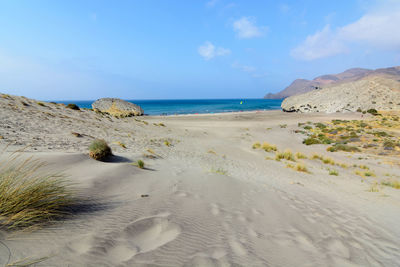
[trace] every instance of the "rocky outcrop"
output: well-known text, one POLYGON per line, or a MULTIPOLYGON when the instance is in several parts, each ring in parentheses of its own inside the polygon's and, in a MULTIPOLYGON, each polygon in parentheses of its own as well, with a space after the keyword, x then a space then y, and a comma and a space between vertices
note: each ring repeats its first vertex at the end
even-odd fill
POLYGON ((114 98, 103 98, 96 100, 92 105, 93 110, 109 114, 116 117, 122 117, 139 116, 143 115, 143 111, 141 107, 137 105, 120 99, 114 98))
POLYGON ((337 85, 331 85, 319 90, 315 90, 304 94, 292 96, 285 99, 281 105, 283 111, 290 112, 324 112, 328 113, 339 112, 346 112, 365 111, 369 109, 384 110, 393 110, 400 109, 400 82, 396 75, 388 75, 378 75, 368 76, 356 81, 344 83, 337 85))
POLYGON ((350 69, 338 74, 332 74, 319 76, 312 80, 301 79, 297 79, 291 84, 283 90, 278 93, 274 94, 269 93, 263 98, 270 99, 282 99, 290 96, 297 95, 312 91, 316 89, 320 89, 330 85, 336 85, 349 82, 356 81, 368 76, 379 75, 390 75, 397 76, 400 80, 400 67, 392 67, 388 68, 384 68, 373 70, 366 69, 360 68, 354 68, 350 69))

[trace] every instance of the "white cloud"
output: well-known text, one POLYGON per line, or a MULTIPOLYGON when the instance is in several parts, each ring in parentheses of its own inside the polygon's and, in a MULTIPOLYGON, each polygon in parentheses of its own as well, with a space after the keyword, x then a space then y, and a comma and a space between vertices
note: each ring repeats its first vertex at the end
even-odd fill
POLYGON ((332 32, 329 25, 326 25, 322 31, 317 32, 313 35, 308 36, 304 42, 297 47, 291 51, 291 55, 297 59, 308 60, 312 60, 320 58, 327 57, 335 55, 346 52, 348 50, 341 41, 337 39, 336 34, 332 32))
POLYGON ((233 28, 236 33, 237 37, 241 39, 246 39, 264 36, 267 31, 268 31, 268 27, 264 26, 256 26, 255 23, 255 19, 251 17, 243 17, 233 22, 233 28))
POLYGON ((232 52, 230 50, 225 48, 219 47, 215 47, 211 42, 207 41, 202 45, 198 47, 198 52, 205 60, 209 60, 213 58, 219 56, 223 56, 228 55, 232 52))
POLYGON ((310 35, 298 46, 291 51, 291 55, 296 58, 306 60, 312 60, 336 55, 350 51, 347 47, 351 44, 360 44, 369 47, 386 50, 387 49, 400 51, 400 18, 400 4, 392 1, 386 1, 384 5, 380 8, 375 7, 373 12, 368 12, 356 21, 347 25, 331 30, 327 24, 322 31, 317 31, 314 35, 310 35), (391 3, 391 5, 386 4, 391 3))

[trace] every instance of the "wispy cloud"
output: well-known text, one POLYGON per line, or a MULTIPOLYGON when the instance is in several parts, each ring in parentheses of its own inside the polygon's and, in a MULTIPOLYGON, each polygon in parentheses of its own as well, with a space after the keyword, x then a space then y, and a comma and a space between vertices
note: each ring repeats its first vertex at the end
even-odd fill
POLYGON ((380 8, 376 8, 372 11, 368 12, 356 21, 347 25, 331 30, 330 26, 326 25, 322 30, 310 35, 299 45, 291 51, 291 55, 297 59, 308 60, 312 60, 336 55, 348 52, 350 44, 359 44, 373 48, 388 50, 395 50, 400 51, 400 26, 400 2, 387 1, 384 3, 392 3, 389 6, 385 5, 380 8))
POLYGON ((231 67, 233 68, 242 70, 242 71, 251 73, 256 71, 257 69, 253 66, 247 65, 243 65, 241 64, 237 61, 236 61, 232 63, 231 67))
POLYGON ((292 56, 298 59, 307 60, 312 60, 331 56, 346 52, 347 50, 346 46, 336 37, 336 33, 332 32, 329 25, 326 25, 324 29, 315 33, 315 34, 308 36, 304 42, 297 47, 292 50, 291 53, 292 56))
POLYGON ((207 41, 204 44, 198 47, 198 51, 199 55, 203 57, 205 60, 209 60, 215 58, 213 57, 229 55, 231 52, 230 50, 222 47, 218 47, 214 46, 211 42, 207 41))
POLYGON ((95 13, 90 13, 89 15, 89 19, 94 22, 98 21, 97 20, 97 14, 95 13))
POLYGON ((233 22, 233 28, 236 33, 236 36, 241 39, 248 39, 252 38, 261 37, 265 35, 268 30, 268 27, 264 26, 257 26, 256 23, 255 18, 251 17, 243 17, 233 22))
POLYGON ((249 65, 240 64, 238 61, 234 61, 231 65, 232 68, 240 70, 252 76, 250 77, 257 78, 262 78, 268 76, 268 73, 263 73, 259 71, 258 70, 256 67, 249 65))
POLYGON ((217 3, 219 0, 210 0, 206 2, 206 6, 212 8, 210 7, 214 7, 217 3))

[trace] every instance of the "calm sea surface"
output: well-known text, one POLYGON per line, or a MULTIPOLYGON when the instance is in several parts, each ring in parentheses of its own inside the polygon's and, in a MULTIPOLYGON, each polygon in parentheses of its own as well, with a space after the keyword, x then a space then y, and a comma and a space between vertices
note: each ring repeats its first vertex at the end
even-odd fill
MULTIPOLYGON (((185 114, 208 113, 233 112, 242 111, 265 110, 269 110, 280 109, 280 107, 282 100, 260 99, 218 99, 212 100, 209 99, 205 100, 126 100, 141 106, 145 114, 150 115, 164 115, 185 114)), ((95 101, 57 101, 55 102, 67 104, 73 103, 82 108, 91 108, 91 104, 95 101)))

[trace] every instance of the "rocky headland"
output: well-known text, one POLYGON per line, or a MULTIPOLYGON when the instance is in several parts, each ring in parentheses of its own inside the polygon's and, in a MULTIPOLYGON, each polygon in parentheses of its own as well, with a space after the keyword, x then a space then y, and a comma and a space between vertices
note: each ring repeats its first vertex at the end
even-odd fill
POLYGON ((354 81, 343 82, 339 83, 333 83, 306 93, 288 97, 283 101, 281 106, 283 111, 290 112, 324 112, 328 113, 339 112, 347 112, 366 111, 370 109, 383 110, 395 110, 400 109, 400 67, 395 67, 390 75, 388 72, 373 73, 354 81))

